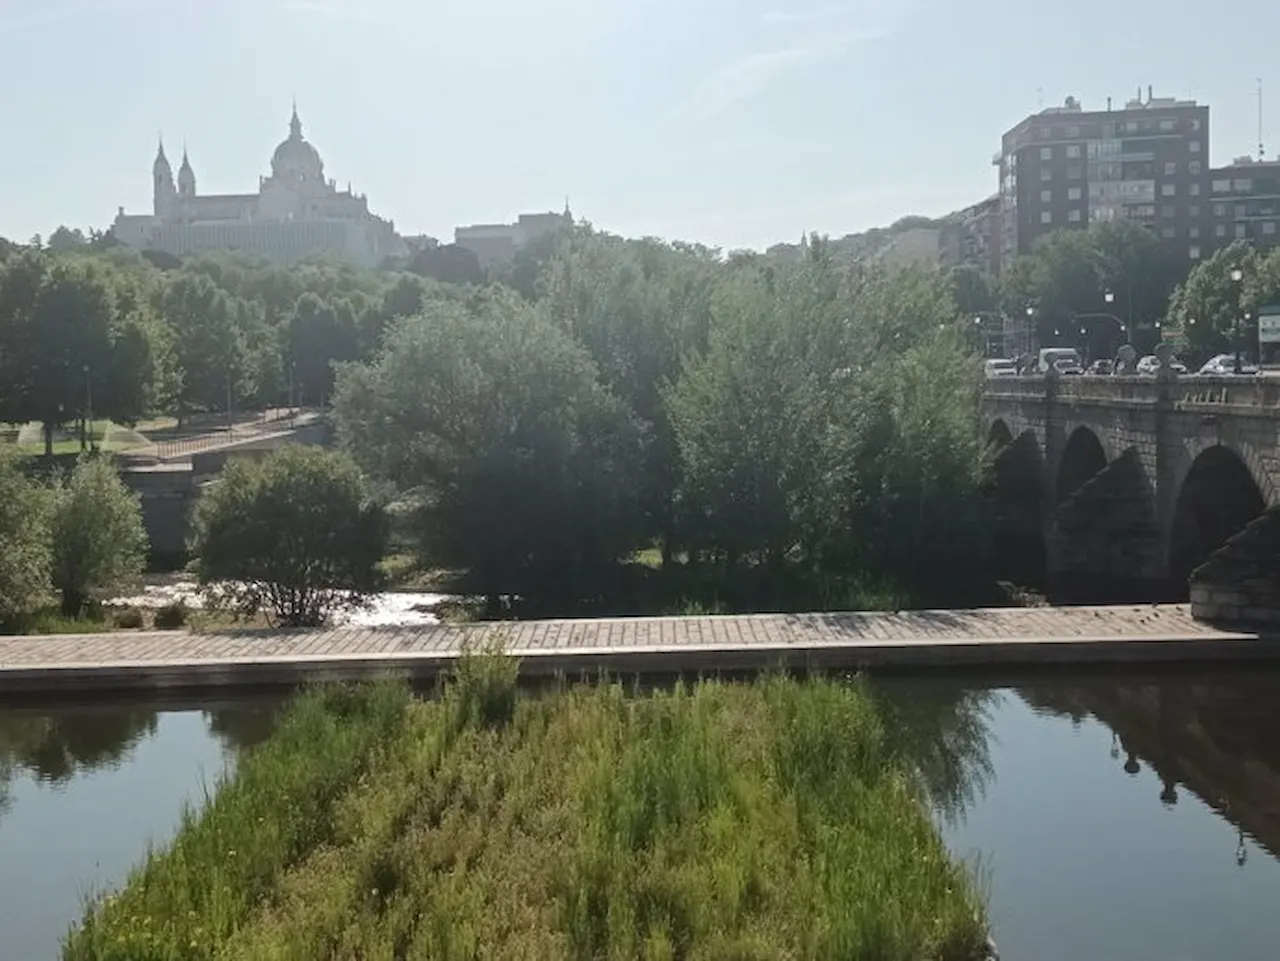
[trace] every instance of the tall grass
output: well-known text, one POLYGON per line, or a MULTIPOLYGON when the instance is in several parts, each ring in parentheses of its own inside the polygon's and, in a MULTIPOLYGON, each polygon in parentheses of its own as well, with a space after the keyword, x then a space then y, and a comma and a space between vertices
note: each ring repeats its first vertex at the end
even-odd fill
POLYGON ((704 683, 641 696, 609 683, 517 695, 512 669, 490 653, 466 662, 438 699, 409 704, 383 693, 378 711, 365 701, 355 736, 349 719, 326 728, 329 707, 314 697, 226 784, 202 817, 189 819, 168 852, 152 857, 119 897, 93 909, 66 946, 68 958, 383 959, 875 958, 879 961, 977 961, 985 952, 985 909, 966 871, 948 858, 925 808, 885 740, 874 703, 856 684, 772 679, 749 685, 704 683), (299 775, 285 776, 308 752, 298 750, 304 731, 319 770, 346 773, 342 784, 316 774, 316 799, 301 801, 299 775), (367 764, 337 763, 316 736, 349 738, 348 752, 377 732, 367 764), (251 870, 240 869, 222 846, 253 845, 251 870))

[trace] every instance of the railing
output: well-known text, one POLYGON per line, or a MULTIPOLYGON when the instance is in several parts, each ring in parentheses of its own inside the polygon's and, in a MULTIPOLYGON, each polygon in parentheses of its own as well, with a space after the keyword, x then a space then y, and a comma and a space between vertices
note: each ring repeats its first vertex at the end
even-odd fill
POLYGON ((1280 412, 1280 377, 1207 376, 1203 375, 1174 377, 1166 381, 1144 376, 1062 376, 1051 386, 1043 375, 988 380, 984 388, 984 397, 993 400, 1026 401, 1044 400, 1052 389, 1054 398, 1057 402, 1115 404, 1119 406, 1154 405, 1165 399, 1176 409, 1229 408, 1246 412, 1266 410, 1280 412))

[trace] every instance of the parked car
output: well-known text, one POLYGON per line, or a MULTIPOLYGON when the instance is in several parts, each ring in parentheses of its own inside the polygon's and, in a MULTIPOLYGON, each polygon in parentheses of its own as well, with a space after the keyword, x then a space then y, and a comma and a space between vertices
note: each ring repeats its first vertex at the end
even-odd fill
MULTIPOLYGON (((1199 373, 1203 375, 1216 376, 1229 376, 1235 374, 1235 354, 1219 354, 1208 361, 1200 368, 1199 373)), ((1258 366, 1242 360, 1241 375, 1256 375, 1259 371, 1258 366)))
POLYGON ((1047 373, 1051 368, 1055 368, 1061 373, 1082 373, 1083 370, 1079 353, 1075 348, 1063 347, 1052 347, 1040 349, 1038 368, 1041 373, 1047 373), (1064 367, 1075 369, 1067 371, 1064 367))
MULTIPOLYGON (((1147 355, 1139 360, 1137 366, 1137 374, 1145 376, 1156 376, 1158 370, 1160 365, 1158 358, 1154 355, 1147 355)), ((1180 376, 1188 374, 1186 366, 1177 360, 1173 360, 1170 365, 1174 372, 1180 376)))
POLYGON ((1094 375, 1098 375, 1107 376, 1113 373, 1114 364, 1112 360, 1103 358, 1094 361, 1088 368, 1087 373, 1094 375))
POLYGON ((986 379, 992 379, 1014 377, 1018 374, 1015 363, 1012 359, 990 359, 985 362, 984 368, 986 379))

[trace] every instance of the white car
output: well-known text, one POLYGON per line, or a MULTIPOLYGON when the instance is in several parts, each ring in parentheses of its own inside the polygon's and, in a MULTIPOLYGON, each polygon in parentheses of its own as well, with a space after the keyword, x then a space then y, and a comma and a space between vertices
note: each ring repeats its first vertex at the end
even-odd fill
MULTIPOLYGON (((1218 376, 1230 376, 1235 374, 1235 354, 1219 354, 1204 364, 1198 372, 1203 375, 1218 376)), ((1260 371, 1256 365, 1242 361, 1241 374, 1250 376, 1255 375, 1260 371)))
MULTIPOLYGON (((1144 376, 1156 376, 1160 365, 1158 358, 1154 355, 1146 355, 1138 361, 1136 368, 1138 374, 1144 376)), ((1180 376, 1186 375, 1188 371, 1185 365, 1175 360, 1169 364, 1173 371, 1180 376)))
POLYGON ((1015 377, 1017 373, 1015 362, 1009 359, 992 359, 985 361, 984 368, 986 379, 993 379, 1015 377))

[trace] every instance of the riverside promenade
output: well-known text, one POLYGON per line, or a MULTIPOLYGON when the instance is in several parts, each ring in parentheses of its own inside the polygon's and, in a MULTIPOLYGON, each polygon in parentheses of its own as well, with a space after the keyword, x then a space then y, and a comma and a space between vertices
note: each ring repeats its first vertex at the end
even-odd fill
POLYGON ((1218 630, 1193 620, 1186 605, 1141 606, 565 620, 385 628, 356 627, 313 630, 247 630, 197 634, 184 631, 115 633, 0 638, 0 698, 122 692, 176 693, 186 690, 291 686, 308 682, 357 680, 394 674, 426 682, 446 671, 467 650, 497 645, 520 660, 522 677, 595 674, 646 675, 759 671, 773 668, 829 670, 1021 669, 1057 665, 1076 667, 1280 661, 1280 639, 1218 630))

